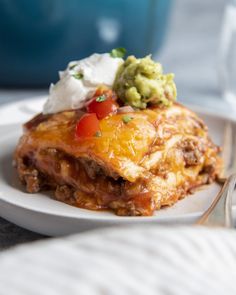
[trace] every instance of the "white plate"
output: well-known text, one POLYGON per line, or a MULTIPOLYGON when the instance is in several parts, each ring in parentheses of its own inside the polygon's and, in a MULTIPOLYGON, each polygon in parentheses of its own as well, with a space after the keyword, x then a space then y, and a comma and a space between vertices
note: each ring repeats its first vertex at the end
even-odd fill
MULTIPOLYGON (((15 124, 7 125, 6 119, 11 118, 11 123, 20 122, 29 119, 42 103, 42 98, 40 99, 34 99, 12 104, 1 109, 0 114, 0 179, 1 183, 0 190, 0 215, 6 219, 16 224, 33 231, 48 235, 59 235, 73 233, 99 227, 126 224, 155 223, 167 223, 171 224, 182 223, 191 223, 195 221, 210 204, 220 187, 216 183, 208 186, 180 201, 172 207, 166 208, 156 212, 155 216, 149 217, 119 217, 110 212, 97 212, 76 208, 54 200, 44 193, 39 193, 31 195, 24 192, 24 188, 20 185, 15 171, 12 166, 12 154, 21 134, 21 124, 15 124), (1 116, 2 112, 4 112, 4 121, 1 116)), ((205 111, 200 111, 198 107, 198 113, 204 120, 209 128, 210 134, 216 144, 221 144, 224 127, 228 119, 221 115, 221 117, 210 114, 207 115, 205 111)), ((236 205, 233 210, 235 218, 236 216, 236 205)))
POLYGON ((27 99, 2 105, 0 108, 0 127, 11 124, 20 123, 24 122, 28 120, 34 115, 42 110, 43 105, 47 97, 45 96, 38 96, 31 99, 27 99))

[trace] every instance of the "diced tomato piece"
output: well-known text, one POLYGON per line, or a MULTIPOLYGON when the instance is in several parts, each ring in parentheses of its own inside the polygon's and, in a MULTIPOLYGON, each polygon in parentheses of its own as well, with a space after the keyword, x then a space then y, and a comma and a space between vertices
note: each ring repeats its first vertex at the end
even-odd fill
POLYGON ((88 114, 84 114, 77 123, 76 126, 76 136, 80 138, 96 136, 96 133, 101 131, 100 130, 99 121, 96 114, 94 113, 90 113, 88 114))
POLYGON ((96 92, 95 93, 93 100, 91 101, 87 107, 87 111, 90 113, 96 113, 98 118, 102 119, 109 115, 110 113, 114 113, 117 109, 119 107, 115 100, 116 99, 116 95, 115 94, 112 90, 108 89, 106 89, 98 88, 96 92))
POLYGON ((88 105, 87 110, 90 113, 96 113, 98 118, 101 119, 105 118, 107 116, 111 113, 113 113, 117 110, 118 106, 116 102, 113 99, 109 98, 105 100, 100 102, 96 101, 96 98, 92 100, 92 102, 88 105))
POLYGON ((102 95, 105 94, 107 98, 113 98, 115 100, 117 98, 116 93, 107 87, 105 86, 101 86, 99 87, 98 87, 94 95, 93 96, 93 97, 97 97, 102 95))

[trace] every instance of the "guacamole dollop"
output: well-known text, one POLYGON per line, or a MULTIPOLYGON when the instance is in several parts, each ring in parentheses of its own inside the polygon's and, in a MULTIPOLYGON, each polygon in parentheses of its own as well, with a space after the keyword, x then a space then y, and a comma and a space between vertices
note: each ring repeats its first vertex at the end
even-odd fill
POLYGON ((160 63, 153 62, 150 55, 139 59, 133 56, 129 56, 125 61, 120 67, 117 73, 113 88, 116 92, 118 96, 124 103, 133 107, 141 109, 145 109, 149 105, 159 105, 170 106, 176 99, 176 93, 177 93, 175 84, 173 80, 175 74, 163 74, 162 67, 160 63))

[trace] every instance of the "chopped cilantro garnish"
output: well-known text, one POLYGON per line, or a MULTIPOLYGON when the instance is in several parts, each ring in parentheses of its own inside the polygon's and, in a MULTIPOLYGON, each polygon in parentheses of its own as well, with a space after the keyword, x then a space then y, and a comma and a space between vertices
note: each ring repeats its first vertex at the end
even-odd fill
POLYGON ((126 124, 132 120, 133 118, 132 117, 128 115, 124 115, 122 118, 122 121, 126 124))
POLYGON ((106 100, 108 98, 104 95, 100 95, 102 96, 98 96, 96 99, 96 102, 102 102, 106 100))
POLYGON ((126 49, 121 47, 120 48, 112 49, 110 53, 111 57, 118 58, 116 57, 121 58, 122 58, 124 57, 126 53, 126 49))
POLYGON ((101 137, 102 135, 101 131, 97 131, 94 136, 97 137, 101 137))
POLYGON ((83 78, 83 74, 81 73, 75 73, 77 74, 73 74, 73 77, 77 79, 82 79, 83 78))
POLYGON ((72 64, 74 65, 69 66, 69 70, 71 70, 75 68, 77 64, 72 64))

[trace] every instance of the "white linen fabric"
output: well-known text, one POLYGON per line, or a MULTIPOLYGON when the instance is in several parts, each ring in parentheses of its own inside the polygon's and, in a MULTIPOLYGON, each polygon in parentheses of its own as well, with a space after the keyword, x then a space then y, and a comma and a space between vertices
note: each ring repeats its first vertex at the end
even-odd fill
POLYGON ((17 247, 4 252, 0 256, 0 295, 9 294, 30 295, 45 294, 54 295, 67 294, 71 295, 98 294, 135 294, 192 295, 225 294, 229 295, 236 294, 236 230, 216 229, 209 229, 201 227, 174 227, 143 226, 139 227, 120 227, 94 231, 65 238, 47 240, 17 247))

